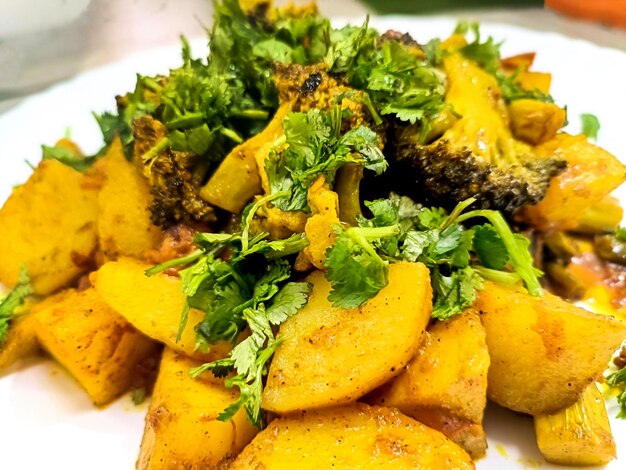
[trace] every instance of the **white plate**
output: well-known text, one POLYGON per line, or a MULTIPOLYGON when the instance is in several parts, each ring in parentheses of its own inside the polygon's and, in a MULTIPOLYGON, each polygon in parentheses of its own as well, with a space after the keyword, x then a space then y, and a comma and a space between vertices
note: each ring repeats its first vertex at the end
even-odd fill
MULTIPOLYGON (((0 378, 0 417, 1 467, 13 470, 49 468, 105 470, 134 468, 143 428, 145 406, 135 407, 126 395, 104 410, 95 409, 78 386, 60 367, 45 359, 35 359, 19 364, 0 378)), ((25 180, 31 171, 24 161, 38 162, 40 155, 40 144, 52 144, 68 130, 87 153, 97 150, 101 144, 98 128, 90 114, 91 110, 103 111, 114 109, 114 95, 132 89, 136 73, 149 74, 164 72, 180 63, 178 45, 142 53, 115 64, 88 72, 26 100, 17 107, 0 116, 0 203, 8 196, 12 186, 25 180)), ((599 116, 602 126, 598 143, 625 161, 623 111, 626 107, 626 92, 623 83, 626 73, 626 54, 620 51, 600 48, 587 42, 569 39, 557 34, 541 33, 507 25, 485 24, 481 30, 504 42, 503 55, 532 51, 538 51, 535 69, 553 73, 553 94, 557 102, 568 106, 570 132, 579 132, 579 113, 590 112, 599 116)), ((563 468, 545 464, 535 444, 531 419, 491 406, 488 410, 485 423, 489 442, 488 456, 476 464, 479 469, 563 468)), ((417 40, 424 41, 436 36, 443 37, 453 29, 454 21, 397 17, 373 20, 373 25, 381 30, 392 29, 411 32, 417 40)), ((613 429, 621 459, 610 464, 607 469, 626 468, 626 421, 613 421, 613 429)), ((194 40, 194 50, 199 54, 205 54, 204 39, 194 40)), ((617 413, 614 402, 608 411, 612 416, 617 413)))

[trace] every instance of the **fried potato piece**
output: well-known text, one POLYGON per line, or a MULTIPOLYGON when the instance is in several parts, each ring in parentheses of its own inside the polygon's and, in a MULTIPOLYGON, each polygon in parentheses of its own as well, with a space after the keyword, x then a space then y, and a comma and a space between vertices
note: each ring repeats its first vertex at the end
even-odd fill
POLYGON ((542 102, 538 100, 528 99, 520 99, 512 102, 508 105, 511 129, 515 137, 530 144, 535 145, 548 141, 554 138, 559 130, 563 127, 566 119, 566 111, 553 103, 542 102))
POLYGON ((435 323, 429 330, 417 354, 409 363, 400 375, 374 392, 368 401, 373 404, 398 408, 403 413, 441 432, 462 447, 475 459, 484 456, 487 446, 482 421, 486 404, 487 374, 490 362, 486 343, 485 332, 477 312, 470 310, 449 320, 435 323))
POLYGON ((56 302, 36 312, 35 332, 40 343, 60 364, 64 366, 87 392, 94 403, 99 406, 105 405, 129 389, 135 372, 135 367, 158 352, 158 344, 145 337, 104 302, 93 287, 82 291, 68 290, 56 302))
POLYGON ((440 433, 402 414, 396 410, 357 403, 347 406, 305 411, 272 421, 266 429, 260 432, 235 460, 230 468, 234 470, 256 468, 315 470, 322 468, 357 469, 376 468, 405 469, 470 469, 475 468, 470 458, 463 450, 440 433))
POLYGON ((189 369, 202 364, 177 353, 173 349, 165 348, 148 413, 137 466, 137 470, 152 470, 177 469, 198 470, 216 467, 220 462, 236 455, 251 441, 257 431, 248 421, 244 411, 240 410, 229 422, 218 421, 217 416, 229 405, 238 399, 238 392, 234 389, 226 389, 222 380, 207 374, 198 379, 193 379, 189 374, 189 369))
POLYGON ((488 376, 488 398, 501 405, 516 411, 535 415, 552 413, 575 403, 587 386, 603 372, 612 355, 626 336, 626 324, 609 316, 594 314, 573 305, 556 296, 546 293, 541 297, 532 297, 522 290, 507 286, 486 282, 474 306, 480 313, 487 336, 487 343, 491 360, 488 376))
POLYGON ((321 176, 313 182, 309 188, 307 197, 309 205, 313 214, 306 222, 305 233, 310 244, 305 247, 300 256, 306 260, 299 260, 296 264, 296 268, 300 263, 310 264, 318 269, 324 269, 324 263, 327 249, 334 244, 336 237, 334 231, 334 226, 341 224, 338 216, 339 208, 338 196, 325 182, 325 178, 321 176))
POLYGON ((333 307, 327 298, 331 288, 323 273, 317 270, 306 279, 314 285, 308 303, 294 316, 281 325, 279 334, 284 340, 274 355, 263 396, 263 408, 279 413, 351 402, 386 382, 400 371, 416 353, 431 313, 432 295, 428 270, 422 263, 403 263, 391 264, 389 272, 389 284, 360 308, 346 309, 333 307))
POLYGON ((100 169, 103 173, 104 180, 98 196, 98 231, 100 247, 106 259, 116 259, 121 256, 126 256, 142 258, 147 250, 156 248, 163 236, 161 230, 151 222, 149 208, 151 204, 151 196, 148 182, 134 165, 126 160, 119 138, 115 140, 99 163, 100 169))
POLYGON ((45 295, 67 285, 86 270, 95 251, 97 236, 97 190, 89 185, 88 177, 55 160, 46 160, 41 162, 26 183, 14 189, 12 194, 0 210, 0 225, 2 229, 2 242, 0 246, 0 282, 11 288, 15 285, 21 264, 27 267, 35 293, 45 295))
POLYGON ((615 157, 605 150, 589 142, 584 135, 573 136, 565 133, 560 133, 555 138, 536 147, 536 152, 539 157, 555 157, 567 161, 567 169, 552 179, 543 200, 536 205, 523 207, 518 214, 520 218, 543 230, 556 229, 563 230, 575 227, 586 210, 599 202, 626 180, 626 167, 615 157))
POLYGON ((34 317, 31 313, 27 313, 11 321, 10 328, 4 343, 0 345, 0 372, 9 367, 19 359, 34 354, 39 348, 34 326, 35 326, 34 317))
POLYGON ((535 416, 534 421, 538 447, 547 461, 555 464, 580 466, 603 465, 616 457, 616 446, 613 437, 603 397, 596 384, 592 383, 585 390, 578 401, 569 407, 550 415, 541 415, 535 416))
POLYGON ((181 316, 185 300, 180 278, 163 274, 159 274, 149 277, 144 272, 151 266, 129 258, 122 258, 117 261, 104 264, 94 276, 94 284, 98 292, 107 303, 141 332, 175 350, 201 360, 210 361, 225 357, 233 346, 225 340, 212 346, 210 353, 202 353, 196 350, 196 338, 194 327, 205 315, 197 309, 190 309, 187 325, 182 334, 180 341, 176 341, 181 316))
POLYGON ((201 198, 213 205, 234 213, 240 212, 252 197, 262 192, 262 182, 266 177, 264 170, 259 170, 259 162, 263 162, 275 140, 282 134, 282 121, 291 109, 291 104, 287 103, 280 106, 272 119, 263 131, 234 148, 225 158, 206 184, 200 191, 201 198), (257 153, 263 156, 258 158, 257 153))

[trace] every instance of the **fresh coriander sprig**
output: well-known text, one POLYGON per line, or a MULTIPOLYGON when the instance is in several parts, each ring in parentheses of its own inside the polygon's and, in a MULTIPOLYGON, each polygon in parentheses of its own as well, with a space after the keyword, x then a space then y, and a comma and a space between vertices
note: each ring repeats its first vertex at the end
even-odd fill
POLYGON ((374 216, 370 219, 360 218, 358 228, 339 230, 336 242, 327 252, 325 263, 326 275, 333 289, 329 298, 336 306, 351 307, 359 306, 377 294, 387 283, 388 263, 400 260, 423 262, 430 270, 434 296, 433 303, 433 317, 442 320, 462 312, 476 300, 476 290, 482 289, 482 278, 511 284, 522 280, 532 295, 541 295, 541 290, 537 277, 541 273, 532 266, 532 259, 528 250, 529 241, 521 235, 513 233, 499 212, 487 210, 464 211, 476 201, 472 198, 458 204, 450 214, 439 208, 421 208, 407 198, 391 195, 389 199, 380 199, 366 204, 374 216), (468 229, 461 224, 478 217, 488 218, 489 224, 468 229))
POLYGON ((220 414, 219 420, 229 420, 240 408, 244 407, 251 422, 258 426, 262 425, 262 413, 260 408, 263 380, 273 353, 281 340, 275 337, 272 329, 297 312, 307 302, 310 286, 307 282, 291 282, 292 270, 290 262, 285 258, 301 251, 308 243, 303 234, 295 234, 285 240, 269 240, 267 231, 251 235, 251 225, 256 212, 264 205, 286 195, 283 191, 259 199, 244 210, 240 232, 232 234, 198 233, 194 239, 198 249, 179 259, 167 261, 148 270, 145 274, 152 275, 169 268, 186 266, 179 273, 186 298, 178 331, 179 339, 187 323, 190 309, 197 308, 204 312, 204 319, 195 327, 199 346, 206 349, 218 341, 227 340, 235 345, 228 357, 200 366, 190 372, 196 377, 208 371, 219 377, 226 377, 231 371, 236 373, 224 379, 226 387, 239 387, 240 397, 220 414), (249 329, 251 335, 238 342, 245 329, 249 329), (222 259, 220 254, 228 252, 228 260, 222 259))
POLYGON ((607 376, 606 381, 607 385, 620 391, 617 400, 620 407, 617 417, 619 418, 626 419, 626 366, 618 371, 614 372, 607 376))
POLYGON ((0 348, 6 340, 9 330, 11 321, 14 317, 16 309, 22 305, 25 302, 26 298, 33 294, 33 288, 26 267, 22 265, 19 272, 18 281, 14 288, 0 301, 0 348))

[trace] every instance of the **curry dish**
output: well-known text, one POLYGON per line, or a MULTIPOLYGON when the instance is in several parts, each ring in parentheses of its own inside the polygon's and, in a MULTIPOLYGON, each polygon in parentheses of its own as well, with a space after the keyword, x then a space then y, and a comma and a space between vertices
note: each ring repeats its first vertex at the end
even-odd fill
POLYGON ((618 351, 626 336, 626 229, 621 228, 622 209, 610 193, 626 180, 626 165, 594 143, 598 120, 585 114, 582 135, 571 135, 561 130, 571 117, 550 95, 551 74, 532 70, 534 52, 500 58, 499 42, 482 36, 477 24, 461 23, 446 37, 423 43, 400 31, 378 32, 367 24, 336 28, 311 5, 275 8, 267 1, 224 0, 216 4, 208 58, 196 59, 182 38, 182 65, 164 76, 138 76, 135 89, 116 98, 117 111, 96 115, 105 142, 98 154, 85 155, 67 138, 43 149, 42 160, 25 183, 17 187, 1 209, 0 281, 9 291, 0 304, 0 370, 41 349, 62 364, 98 407, 131 390, 136 400, 150 399, 137 469, 472 468, 488 449, 482 418, 488 400, 534 418, 538 446, 548 462, 569 465, 601 465, 617 457, 603 396, 616 395, 626 417, 626 350, 618 351), (593 314, 575 302, 595 303, 593 314))

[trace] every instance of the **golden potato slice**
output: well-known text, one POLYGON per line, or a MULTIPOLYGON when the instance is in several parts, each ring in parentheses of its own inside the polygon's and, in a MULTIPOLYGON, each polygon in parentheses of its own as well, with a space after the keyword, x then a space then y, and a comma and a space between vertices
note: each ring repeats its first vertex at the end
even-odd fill
POLYGON ((599 202, 626 180, 626 167, 615 157, 604 149, 590 143, 584 135, 573 136, 561 132, 555 138, 536 147, 536 152, 539 157, 555 157, 566 161, 568 165, 564 172, 554 178, 551 182, 542 201, 535 205, 522 208, 518 216, 542 230, 555 229, 567 229, 575 227, 586 210, 599 202))
POLYGON ((592 383, 585 390, 577 402, 569 407, 550 415, 541 415, 535 416, 534 421, 538 447, 547 461, 555 464, 580 466, 603 465, 616 457, 616 447, 611 430, 604 400, 596 384, 592 383))
POLYGON ((214 468, 222 461, 236 455, 251 441, 257 431, 248 421, 245 413, 242 409, 228 422, 217 421, 217 416, 229 405, 238 399, 238 392, 234 389, 226 389, 222 379, 214 378, 210 373, 194 380, 189 374, 189 369, 200 365, 201 363, 165 348, 157 380, 148 413, 137 466, 137 470, 159 470, 176 468, 185 469, 203 469, 214 468))
POLYGON ((9 367, 19 359, 33 354, 38 350, 39 344, 35 332, 35 327, 34 317, 31 313, 27 313, 14 319, 11 323, 10 328, 4 343, 0 345, 0 371, 9 367))
POLYGON ((470 469, 475 468, 470 458, 462 449, 439 432, 403 415, 395 409, 368 406, 360 403, 339 407, 304 411, 272 421, 267 428, 258 434, 229 467, 233 470, 255 468, 313 470, 330 468, 353 469, 388 468, 393 469, 470 469))
POLYGON ((557 133, 563 126, 566 120, 566 111, 553 103, 547 103, 532 99, 519 99, 511 102, 508 107, 509 113, 511 130, 516 138, 524 141, 530 144, 535 145, 542 143, 554 138, 557 133))
POLYGON ((99 163, 100 169, 104 175, 104 181, 99 193, 98 200, 99 217, 98 222, 98 231, 100 247, 107 259, 115 259, 121 256, 128 256, 141 258, 147 250, 156 248, 162 237, 162 231, 151 222, 149 208, 151 201, 151 196, 148 184, 144 177, 139 172, 136 166, 126 160, 119 139, 115 139, 105 155, 99 163))
POLYGON ((135 367, 158 352, 158 345, 141 334, 104 302, 93 287, 82 291, 69 290, 61 297, 46 308, 39 309, 36 313, 35 332, 40 343, 60 364, 64 366, 88 393, 94 404, 101 406, 113 400, 128 389, 136 372, 135 367))
POLYGON ((587 386, 603 372, 613 353, 626 336, 626 324, 609 316, 594 314, 570 304, 556 296, 546 293, 541 297, 532 297, 522 290, 507 286, 486 282, 474 306, 481 314, 481 319, 487 333, 487 343, 491 360, 488 376, 488 398, 503 406, 516 411, 532 414, 549 414, 571 405, 576 402, 587 386))
POLYGON ((12 194, 0 210, 0 226, 2 230, 2 242, 0 246, 0 282, 12 288, 17 281, 20 266, 24 264, 27 268, 36 294, 45 295, 67 285, 87 269, 96 247, 97 233, 97 190, 89 186, 85 176, 55 160, 46 160, 41 162, 26 183, 14 189, 12 194))
POLYGON ((94 278, 95 287, 104 300, 108 304, 141 332, 175 350, 201 360, 210 361, 225 357, 233 346, 229 342, 223 341, 212 346, 210 353, 202 353, 196 350, 196 335, 193 327, 205 317, 202 311, 190 309, 187 325, 181 337, 180 341, 176 341, 181 315, 185 301, 180 278, 160 273, 149 278, 144 272, 151 266, 129 258, 122 258, 117 261, 104 264, 97 272, 94 278))
POLYGON ((449 320, 435 323, 429 330, 417 354, 409 363, 400 375, 374 392, 368 399, 369 403, 398 408, 403 413, 441 432, 462 447, 475 459, 484 456, 487 444, 482 423, 484 411, 486 404, 487 374, 490 362, 486 343, 485 332, 477 312, 472 309, 449 320))
POLYGON ((352 402, 385 382, 398 373, 416 353, 424 330, 429 320, 432 307, 432 294, 428 269, 422 263, 403 263, 391 264, 389 272, 389 284, 360 308, 350 309, 334 308, 327 298, 331 288, 321 271, 314 272, 307 278, 313 285, 308 304, 281 326, 279 334, 284 340, 274 355, 263 396, 263 408, 279 413, 343 403, 352 402))

